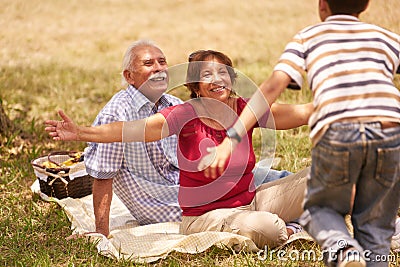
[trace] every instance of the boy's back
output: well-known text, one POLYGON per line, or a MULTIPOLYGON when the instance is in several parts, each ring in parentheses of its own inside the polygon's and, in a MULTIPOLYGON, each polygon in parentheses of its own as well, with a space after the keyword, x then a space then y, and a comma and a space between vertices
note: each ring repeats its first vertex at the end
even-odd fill
POLYGON ((282 70, 289 74, 301 86, 303 82, 302 77, 303 71, 307 71, 307 78, 313 93, 315 110, 309 121, 311 129, 310 135, 314 144, 323 133, 326 126, 335 121, 351 120, 386 121, 400 122, 400 93, 393 83, 393 77, 399 65, 400 43, 399 36, 377 26, 361 22, 356 17, 347 15, 335 15, 328 18, 320 24, 306 28, 296 35, 293 41, 288 44, 275 70, 282 70))
MULTIPOLYGON (((377 262, 378 257, 390 254, 390 240, 394 231, 394 223, 400 203, 400 182, 399 178, 400 164, 400 93, 393 83, 394 76, 399 67, 400 55, 400 36, 374 25, 361 22, 358 17, 368 4, 368 0, 319 0, 319 12, 322 23, 307 28, 298 33, 292 42, 288 44, 276 67, 270 83, 266 83, 262 89, 264 96, 276 94, 269 84, 279 84, 276 80, 295 80, 299 85, 303 84, 303 73, 307 72, 307 79, 313 94, 314 111, 309 120, 310 134, 314 146, 312 150, 312 164, 302 216, 299 221, 325 251, 332 251, 334 256, 324 255, 324 261, 329 266, 367 266, 365 261, 369 261, 368 266, 388 266, 387 262, 377 262), (344 214, 351 214, 354 237, 347 231, 344 214)), ((281 85, 276 91, 283 90, 281 85)))
MULTIPOLYGON (((388 266, 388 261, 384 262, 381 257, 387 257, 390 252, 390 240, 394 232, 394 224, 400 203, 400 93, 393 83, 393 77, 399 66, 400 48, 400 36, 375 26, 360 22, 358 18, 368 5, 369 0, 319 0, 319 13, 322 23, 303 30, 290 42, 271 76, 260 85, 260 91, 253 96, 235 124, 228 131, 243 136, 254 123, 257 115, 263 114, 293 80, 299 85, 303 84, 303 73, 307 71, 307 79, 313 92, 314 112, 309 121, 314 146, 311 153, 312 163, 305 199, 303 203, 304 211, 299 221, 310 235, 318 242, 324 252, 323 259, 328 266, 367 266, 365 261, 369 260, 369 266, 388 266), (345 214, 351 214, 354 235, 349 234, 344 218, 345 214)), ((232 149, 236 145, 235 138, 228 137, 215 149, 214 160, 207 171, 211 172, 224 165, 232 149)))

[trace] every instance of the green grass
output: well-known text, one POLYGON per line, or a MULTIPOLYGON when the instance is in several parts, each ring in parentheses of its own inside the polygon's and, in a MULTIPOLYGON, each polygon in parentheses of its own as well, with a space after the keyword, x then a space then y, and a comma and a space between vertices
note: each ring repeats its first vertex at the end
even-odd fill
MULTIPOLYGON (((57 204, 46 202, 31 193, 30 186, 36 178, 30 163, 34 159, 55 150, 82 150, 86 144, 77 142, 54 142, 43 132, 43 120, 49 117, 54 118, 56 109, 61 108, 67 110, 80 123, 90 123, 96 113, 108 100, 114 92, 103 88, 118 88, 117 79, 104 70, 85 70, 59 66, 55 64, 44 64, 46 65, 1 67, 0 84, 9 89, 1 93, 4 108, 19 130, 1 139, 0 152, 1 156, 0 205, 0 265, 11 266, 136 266, 131 261, 117 261, 98 255, 94 244, 85 239, 66 241, 65 238, 71 234, 70 223, 64 212, 57 204)), ((213 247, 205 252, 195 255, 173 253, 168 257, 152 265, 159 266, 221 266, 268 266, 268 261, 259 261, 256 254, 242 253, 236 256, 228 250, 213 247)), ((277 133, 278 143, 285 147, 283 142, 288 134, 297 139, 300 135, 289 131, 277 133)), ((291 161, 287 160, 281 167, 295 170, 296 166, 291 166, 291 161)), ((289 146, 292 155, 296 153, 294 146, 289 146)), ((173 93, 184 95, 183 88, 173 93)), ((307 130, 303 129, 305 140, 307 130)), ((287 151, 283 151, 279 154, 284 155, 287 151)))
MULTIPOLYGON (((64 239, 71 234, 70 223, 65 213, 57 204, 46 202, 31 193, 30 186, 35 179, 30 161, 51 151, 58 150, 82 150, 86 144, 76 142, 64 143, 51 141, 43 130, 43 119, 49 116, 54 118, 56 108, 65 108, 81 123, 89 123, 95 114, 94 110, 99 110, 114 92, 100 89, 118 87, 110 81, 116 80, 104 71, 88 71, 59 67, 55 65, 39 65, 35 67, 3 67, 0 82, 9 88, 20 88, 17 94, 6 93, 2 95, 4 107, 20 130, 2 139, 0 150, 1 157, 0 204, 0 265, 9 266, 137 266, 134 262, 126 260, 118 261, 98 255, 95 245, 85 239, 68 241, 64 239), (84 97, 83 108, 73 103, 84 97), (29 89, 32 94, 24 94, 23 91, 29 89), (89 91, 87 95, 81 95, 82 90, 89 91), (21 81, 22 73, 25 79, 21 81)), ((292 261, 281 261, 275 255, 271 258, 263 259, 254 253, 243 253, 235 254, 228 250, 213 247, 204 252, 194 255, 175 253, 148 266, 318 266, 322 266, 322 262, 292 261)), ((297 129, 275 132, 277 145, 275 155, 281 158, 278 169, 298 170, 310 165, 310 144, 308 136, 308 127, 304 126, 297 129)), ((318 250, 318 246, 313 243, 304 242, 296 242, 282 249, 288 252, 295 250, 318 250)), ((287 92, 286 102, 304 101, 310 96, 301 92, 287 92)))

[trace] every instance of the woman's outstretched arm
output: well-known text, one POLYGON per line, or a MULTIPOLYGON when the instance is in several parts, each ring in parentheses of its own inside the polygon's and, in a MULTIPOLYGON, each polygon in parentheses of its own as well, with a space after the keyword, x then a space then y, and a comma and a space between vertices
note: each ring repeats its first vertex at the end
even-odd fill
POLYGON ((45 120, 45 129, 54 140, 71 141, 81 141, 102 143, 121 142, 147 142, 156 141, 168 136, 168 129, 165 118, 160 113, 147 118, 139 120, 126 122, 116 122, 95 126, 82 126, 75 124, 61 109, 58 113, 62 120, 61 121, 51 120, 45 120))

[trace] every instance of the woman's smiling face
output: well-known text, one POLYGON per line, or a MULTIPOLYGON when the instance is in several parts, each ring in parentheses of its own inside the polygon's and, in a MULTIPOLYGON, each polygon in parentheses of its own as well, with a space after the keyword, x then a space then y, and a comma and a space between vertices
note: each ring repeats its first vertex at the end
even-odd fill
POLYGON ((199 93, 201 97, 207 97, 219 100, 219 101, 226 102, 230 95, 232 86, 232 82, 226 65, 222 64, 218 59, 212 58, 211 60, 205 61, 201 63, 199 82, 199 93))

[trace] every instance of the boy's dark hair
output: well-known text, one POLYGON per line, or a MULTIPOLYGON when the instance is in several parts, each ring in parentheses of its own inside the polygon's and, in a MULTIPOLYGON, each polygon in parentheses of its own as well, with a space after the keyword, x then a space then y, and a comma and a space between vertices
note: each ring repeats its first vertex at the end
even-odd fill
POLYGON ((331 11, 333 15, 344 14, 348 15, 355 14, 359 14, 365 10, 369 2, 369 0, 325 0, 327 1, 331 11))

